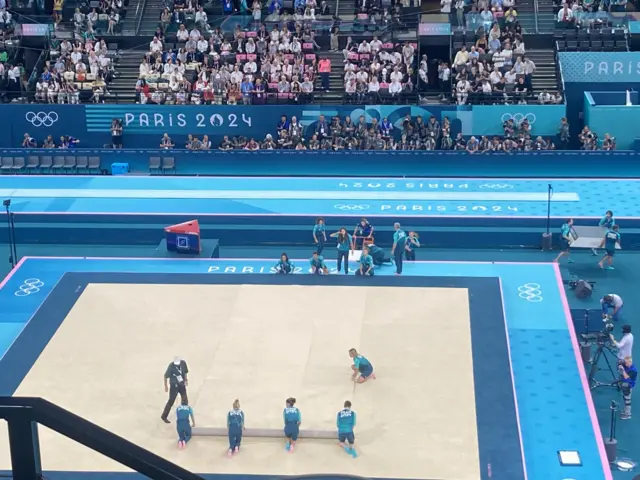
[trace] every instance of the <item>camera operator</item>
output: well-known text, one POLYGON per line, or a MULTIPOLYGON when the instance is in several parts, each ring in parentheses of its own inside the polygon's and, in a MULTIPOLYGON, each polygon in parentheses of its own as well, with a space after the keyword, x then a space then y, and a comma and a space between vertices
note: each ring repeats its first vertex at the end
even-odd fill
POLYGON ((620 417, 623 420, 631 419, 631 399, 632 389, 634 388, 638 373, 636 368, 633 364, 632 357, 628 356, 624 358, 624 359, 622 364, 617 367, 621 376, 620 381, 620 387, 622 391, 624 403, 624 407, 620 417))
POLYGON ((619 363, 622 363, 626 357, 632 357, 632 352, 634 337, 631 331, 631 326, 629 325, 622 326, 622 331, 623 335, 619 342, 615 340, 614 336, 611 334, 609 335, 612 343, 614 347, 618 349, 617 356, 619 363))
POLYGON ((123 131, 122 120, 118 119, 113 119, 111 126, 112 143, 114 149, 118 148, 122 148, 122 137, 123 131))
POLYGON ((617 322, 621 319, 622 311, 624 303, 620 296, 613 294, 604 295, 600 301, 602 309, 602 313, 603 321, 605 321, 609 318, 617 322), (612 312, 608 313, 611 308, 612 312))

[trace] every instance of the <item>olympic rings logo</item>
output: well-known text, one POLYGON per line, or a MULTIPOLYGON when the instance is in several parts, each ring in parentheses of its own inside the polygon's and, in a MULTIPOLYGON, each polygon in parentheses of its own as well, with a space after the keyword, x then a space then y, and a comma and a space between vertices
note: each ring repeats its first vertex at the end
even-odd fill
POLYGON ((532 113, 523 114, 521 113, 512 114, 506 113, 502 115, 501 120, 504 124, 505 121, 512 120, 518 125, 526 119, 529 124, 534 124, 536 120, 536 115, 532 113))
POLYGON ((25 119, 29 122, 35 127, 39 127, 43 126, 46 127, 50 127, 59 120, 59 116, 56 112, 52 111, 53 112, 26 112, 25 119))
POLYGON ((518 287, 519 297, 530 302, 538 303, 543 301, 542 293, 540 284, 535 283, 527 283, 518 287))
POLYGON ((479 186, 479 188, 488 189, 510 189, 514 188, 513 185, 507 184, 483 184, 479 186))
POLYGON ((27 296, 39 292, 42 287, 44 287, 44 283, 39 279, 35 278, 25 279, 24 283, 23 283, 14 294, 14 295, 19 297, 23 296, 27 296))
POLYGON ((368 205, 354 205, 338 204, 333 207, 339 210, 348 211, 362 211, 367 210, 371 207, 368 205))

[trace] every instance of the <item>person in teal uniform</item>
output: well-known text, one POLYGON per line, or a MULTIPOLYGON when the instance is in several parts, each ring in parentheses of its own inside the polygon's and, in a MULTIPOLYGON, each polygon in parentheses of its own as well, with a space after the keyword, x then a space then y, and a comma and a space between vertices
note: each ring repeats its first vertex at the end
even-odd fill
POLYGON ((233 403, 233 408, 227 413, 227 423, 229 442, 228 456, 230 457, 238 454, 242 438, 242 434, 245 427, 245 418, 244 413, 240 408, 240 403, 237 398, 233 403))
POLYGON ((616 245, 620 244, 621 238, 618 225, 613 225, 607 232, 604 237, 600 245, 600 249, 604 246, 606 252, 603 258, 598 264, 600 268, 604 268, 608 270, 613 270, 614 268, 612 265, 614 254, 615 256, 616 245), (608 266, 604 267, 604 262, 608 262, 608 266))
POLYGON ((409 232, 405 246, 405 259, 408 261, 415 261, 416 259, 415 248, 419 248, 420 244, 417 233, 412 231, 413 232, 409 232))
MULTIPOLYGON (((573 241, 574 238, 572 234, 573 219, 568 219, 567 222, 562 225, 560 230, 561 236, 560 241, 560 245, 561 251, 553 262, 559 262, 560 258, 564 256, 570 257, 570 245, 573 241)), ((568 263, 574 263, 569 257, 568 263)))
POLYGON ((349 274, 349 253, 354 250, 353 238, 346 230, 343 226, 339 231, 330 235, 330 237, 337 239, 337 249, 338 253, 337 260, 337 270, 339 274, 341 271, 343 258, 345 269, 344 267, 345 274, 349 274))
POLYGON ((276 274, 292 274, 295 268, 293 264, 289 259, 288 255, 286 253, 282 253, 280 259, 276 265, 274 266, 276 274))
POLYGON ((359 276, 374 276, 374 265, 373 258, 370 254, 369 248, 365 246, 363 248, 361 256, 359 260, 360 265, 359 269, 355 273, 359 276))
POLYGON ((286 400, 286 406, 283 412, 284 426, 284 432, 286 439, 285 449, 291 453, 294 452, 295 447, 299 434, 299 429, 301 422, 301 414, 299 409, 295 407, 296 399, 291 397, 286 400))
POLYGON ((354 348, 349 350, 349 356, 353 359, 353 363, 351 367, 353 371, 352 378, 353 382, 362 383, 366 382, 369 378, 376 379, 373 367, 370 361, 366 358, 358 353, 356 349, 354 348))
POLYGON ((311 273, 318 275, 322 274, 329 275, 329 270, 324 261, 324 257, 318 253, 321 253, 317 251, 312 253, 313 254, 309 261, 311 266, 311 273))
POLYGON ((350 401, 344 401, 344 407, 337 415, 337 424, 339 445, 349 454, 356 458, 357 454, 355 448, 355 436, 354 431, 356 424, 356 412, 351 410, 352 405, 350 401))
POLYGON ((364 246, 364 239, 371 239, 373 235, 374 227, 370 224, 366 218, 362 218, 359 223, 355 227, 353 235, 355 240, 355 247, 358 248, 364 246))
POLYGON ((192 436, 192 427, 195 427, 195 420, 193 411, 185 399, 183 399, 181 405, 177 407, 176 411, 177 419, 176 423, 178 436, 179 437, 178 444, 178 449, 184 449, 192 436))
MULTIPOLYGON (((614 225, 616 225, 615 219, 611 210, 608 210, 605 214, 600 220, 598 225, 602 228, 607 230, 611 229, 614 225)), ((596 248, 593 248, 592 251, 594 256, 598 254, 596 248)))
POLYGON ((324 244, 327 240, 325 228, 325 223, 324 218, 320 217, 316 219, 316 222, 313 229, 313 237, 316 247, 318 254, 321 254, 324 248, 324 244))
POLYGON ((405 232, 401 228, 401 224, 396 222, 394 225, 393 244, 391 251, 391 255, 395 262, 396 266, 396 275, 402 274, 403 268, 403 257, 406 244, 407 237, 405 232))

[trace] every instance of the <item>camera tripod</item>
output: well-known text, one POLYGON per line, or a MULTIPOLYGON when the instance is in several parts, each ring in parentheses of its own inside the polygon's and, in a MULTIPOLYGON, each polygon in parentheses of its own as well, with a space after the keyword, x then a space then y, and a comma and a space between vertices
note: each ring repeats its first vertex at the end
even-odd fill
POLYGON ((617 373, 617 357, 610 346, 605 343, 599 341, 597 344, 597 349, 590 361, 591 366, 588 377, 591 390, 601 387, 614 387, 619 389, 619 376, 617 373), (604 382, 600 381, 595 378, 597 372, 608 369, 613 380, 610 382, 604 382), (599 364, 603 358, 607 368, 599 368, 599 364), (613 364, 609 357, 610 354, 613 358, 613 364))

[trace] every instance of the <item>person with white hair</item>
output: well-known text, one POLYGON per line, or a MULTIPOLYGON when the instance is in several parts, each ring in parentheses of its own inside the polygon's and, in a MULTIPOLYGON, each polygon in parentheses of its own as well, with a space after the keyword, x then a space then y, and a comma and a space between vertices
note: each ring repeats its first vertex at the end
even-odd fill
POLYGON ((186 388, 188 385, 188 376, 189 371, 186 361, 177 355, 167 368, 164 375, 164 391, 169 393, 169 397, 161 416, 161 418, 166 424, 170 423, 168 416, 173 407, 178 394, 181 396, 181 404, 188 404, 188 400, 186 388))

